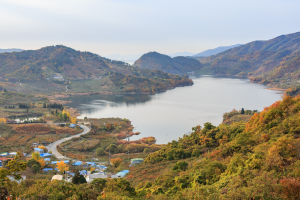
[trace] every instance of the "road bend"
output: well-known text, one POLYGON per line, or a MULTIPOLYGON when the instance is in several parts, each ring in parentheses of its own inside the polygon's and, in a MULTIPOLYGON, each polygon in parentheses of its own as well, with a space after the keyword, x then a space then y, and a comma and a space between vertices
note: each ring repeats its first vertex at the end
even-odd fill
POLYGON ((71 159, 67 157, 62 155, 62 154, 57 151, 57 146, 64 142, 72 139, 73 138, 78 137, 82 135, 86 134, 90 132, 90 128, 84 125, 81 125, 79 126, 83 128, 83 132, 79 133, 80 134, 73 135, 69 137, 61 139, 52 143, 45 147, 48 149, 48 152, 52 151, 52 154, 58 158, 59 159, 71 159))

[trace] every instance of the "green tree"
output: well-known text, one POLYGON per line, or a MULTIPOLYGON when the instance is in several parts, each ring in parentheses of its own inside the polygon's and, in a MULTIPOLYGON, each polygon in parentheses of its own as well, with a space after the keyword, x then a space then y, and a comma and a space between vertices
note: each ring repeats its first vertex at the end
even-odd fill
POLYGON ((32 166, 32 170, 35 172, 33 173, 36 173, 41 170, 41 166, 37 164, 35 164, 32 166))
POLYGON ((3 184, 3 181, 6 180, 8 180, 7 176, 13 176, 16 180, 20 180, 21 178, 20 171, 24 171, 26 168, 27 163, 25 162, 21 162, 17 160, 21 157, 17 156, 15 156, 15 158, 13 160, 9 161, 7 165, 6 166, 1 168, 0 171, 0 184, 4 185, 3 184))
POLYGON ((94 178, 90 184, 94 186, 94 190, 95 189, 100 192, 102 192, 106 184, 107 180, 105 179, 100 178, 96 178, 95 180, 94 178))
POLYGON ((179 161, 181 162, 177 162, 173 167, 173 170, 181 170, 183 171, 187 170, 188 166, 188 163, 184 161, 179 161))
POLYGON ((97 148, 96 151, 96 156, 99 156, 97 157, 105 155, 105 152, 103 148, 97 148))
POLYGON ((118 147, 114 144, 110 144, 106 149, 106 151, 110 151, 112 153, 116 153, 114 154, 118 153, 118 147))
POLYGON ((75 174, 72 180, 72 183, 78 185, 78 184, 87 183, 85 178, 82 174, 81 176, 78 170, 77 171, 76 169, 75 174))
POLYGON ((143 152, 146 153, 150 153, 152 151, 148 148, 145 148, 143 152))
POLYGON ((241 114, 245 114, 244 108, 241 109, 241 114))

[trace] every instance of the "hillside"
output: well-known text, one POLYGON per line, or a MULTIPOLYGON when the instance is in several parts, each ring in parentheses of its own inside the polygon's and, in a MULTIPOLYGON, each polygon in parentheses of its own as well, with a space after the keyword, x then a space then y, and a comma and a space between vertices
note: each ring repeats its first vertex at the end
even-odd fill
POLYGON ((181 56, 176 57, 172 58, 169 56, 155 52, 150 52, 145 54, 139 59, 134 63, 134 66, 144 69, 146 68, 151 69, 156 69, 161 70, 168 73, 179 74, 187 74, 187 72, 189 72, 201 69, 203 67, 201 63, 195 59, 181 56))
POLYGON ((207 57, 220 53, 229 49, 231 49, 236 47, 241 46, 241 44, 237 44, 235 45, 227 46, 223 46, 212 49, 207 50, 197 54, 190 56, 195 58, 202 57, 207 57))
POLYGON ((300 42, 300 32, 287 35, 283 35, 270 40, 262 41, 256 41, 230 49, 221 53, 202 59, 201 62, 206 65, 212 70, 214 74, 230 75, 251 76, 256 77, 260 76, 265 75, 272 79, 281 78, 284 76, 289 77, 288 73, 289 74, 293 73, 299 56, 300 42))
MULTIPOLYGON (((74 198, 79 199, 160 199, 173 199, 177 200, 186 199, 222 199, 226 200, 255 199, 268 199, 295 200, 300 198, 300 115, 300 96, 293 98, 288 96, 281 100, 276 102, 262 111, 253 115, 249 122, 234 122, 229 125, 223 124, 216 127, 207 122, 204 127, 198 126, 192 128, 193 132, 184 136, 177 141, 173 141, 162 147, 159 151, 149 154, 144 163, 139 165, 130 167, 129 172, 125 178, 111 179, 95 179, 89 184, 81 184, 77 185, 63 181, 59 182, 46 180, 40 176, 36 180, 28 179, 20 184, 9 181, 2 181, 2 190, 14 197, 19 197, 27 199, 53 199, 59 195, 60 199, 74 198)), ((26 164, 19 159, 9 163, 10 168, 3 167, 1 173, 3 179, 8 174, 25 170, 26 164), (24 163, 25 167, 21 167, 24 163)), ((124 169, 125 165, 120 164, 118 169, 124 169)), ((29 171, 28 167, 25 172, 29 171)))
POLYGON ((265 199, 299 199, 300 194, 298 189, 300 185, 300 151, 299 126, 300 96, 295 98, 287 97, 266 108, 260 113, 255 113, 249 122, 235 122, 230 125, 222 124, 216 127, 206 122, 203 128, 196 126, 190 135, 185 135, 177 141, 172 141, 160 150, 149 155, 144 165, 138 166, 131 170, 126 179, 136 187, 138 195, 155 199, 265 199))
POLYGON ((156 70, 142 69, 130 66, 129 64, 119 61, 114 61, 89 52, 81 52, 61 45, 44 47, 38 50, 29 50, 25 51, 0 54, 0 81, 21 82, 15 90, 25 92, 51 93, 54 92, 107 92, 120 93, 124 92, 149 93, 153 93, 157 91, 161 91, 178 86, 191 85, 192 81, 190 79, 176 75, 169 74, 156 70), (120 80, 116 80, 114 76, 120 76, 120 80))

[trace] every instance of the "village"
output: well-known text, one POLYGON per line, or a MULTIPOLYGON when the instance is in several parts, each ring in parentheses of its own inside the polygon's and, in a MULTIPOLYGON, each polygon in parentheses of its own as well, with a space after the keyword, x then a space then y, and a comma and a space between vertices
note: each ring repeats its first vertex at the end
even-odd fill
MULTIPOLYGON (((56 149, 59 144, 65 141, 81 135, 86 134, 90 132, 90 128, 84 125, 74 124, 70 124, 69 127, 74 128, 79 126, 79 129, 83 130, 81 133, 65 138, 59 140, 52 143, 47 142, 49 141, 36 142, 32 142, 31 147, 34 153, 30 154, 17 152, 4 152, 0 153, 0 167, 3 167, 8 161, 13 159, 17 156, 26 160, 27 160, 28 164, 31 160, 35 160, 38 163, 40 163, 40 169, 42 174, 53 174, 51 180, 64 180, 68 182, 72 182, 77 172, 79 176, 84 177, 83 182, 90 183, 97 178, 122 178, 126 176, 129 170, 122 170, 115 174, 108 171, 109 165, 118 165, 121 163, 115 163, 112 158, 112 162, 97 162, 97 158, 92 158, 96 161, 90 162, 85 162, 63 156, 56 149)), ((143 162, 143 158, 135 158, 130 160, 130 166, 134 166, 143 162)), ((23 180, 26 180, 26 175, 23 175, 21 180, 16 180, 11 176, 8 177, 13 181, 17 181, 19 183, 23 180)), ((32 169, 35 171, 37 167, 33 164, 32 169)), ((59 126, 62 124, 56 124, 59 126)))

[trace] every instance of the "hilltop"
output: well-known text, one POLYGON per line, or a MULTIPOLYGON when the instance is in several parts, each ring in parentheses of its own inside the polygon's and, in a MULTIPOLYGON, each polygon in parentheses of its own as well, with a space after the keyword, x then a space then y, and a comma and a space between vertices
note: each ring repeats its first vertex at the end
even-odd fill
MULTIPOLYGON (((212 56, 202 59, 201 63, 208 65, 212 71, 216 74, 220 74, 252 76, 258 76, 269 73, 272 74, 277 74, 271 78, 279 77, 277 72, 275 73, 275 69, 283 65, 285 66, 289 64, 289 61, 297 60, 299 55, 300 43, 300 32, 292 34, 280 36, 270 40, 262 41, 254 41, 247 44, 236 47, 212 56)), ((287 70, 286 72, 291 73, 291 70, 287 70)))
POLYGON ((128 92, 143 93, 153 93, 166 90, 178 86, 184 86, 193 84, 191 80, 185 77, 181 77, 177 75, 168 74, 158 70, 141 69, 120 61, 111 60, 89 52, 81 52, 61 45, 44 47, 38 50, 29 50, 25 51, 0 54, 0 81, 20 83, 9 89, 25 92, 49 93, 58 92, 62 93, 97 92, 124 93, 128 92))
POLYGON ((179 74, 185 74, 189 72, 201 69, 203 67, 201 63, 197 60, 192 58, 188 58, 183 56, 179 56, 172 58, 169 56, 155 52, 151 52, 144 54, 141 58, 136 61, 135 60, 134 66, 144 69, 146 68, 151 69, 156 69, 161 70, 168 73, 179 74))

